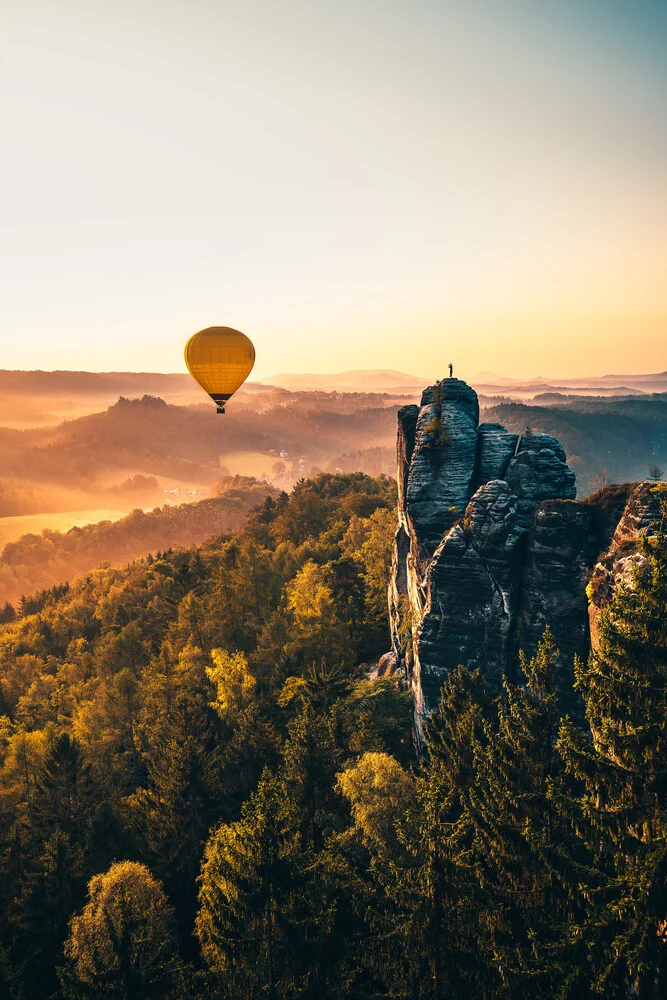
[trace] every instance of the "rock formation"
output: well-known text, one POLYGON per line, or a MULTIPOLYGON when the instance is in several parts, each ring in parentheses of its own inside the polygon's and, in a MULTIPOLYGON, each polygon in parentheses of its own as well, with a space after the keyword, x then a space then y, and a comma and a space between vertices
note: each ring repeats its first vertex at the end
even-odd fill
POLYGON ((414 697, 417 725, 437 705, 444 678, 458 664, 480 668, 491 687, 499 689, 503 674, 514 672, 519 648, 531 656, 548 624, 561 653, 558 684, 564 709, 578 711, 572 688, 574 655, 586 656, 597 606, 593 600, 590 623, 586 590, 592 571, 600 606, 607 600, 619 572, 619 558, 630 558, 635 538, 656 516, 659 502, 651 483, 611 488, 584 502, 576 501, 575 479, 559 441, 542 433, 511 434, 499 424, 480 424, 477 394, 464 382, 452 377, 424 390, 420 406, 404 406, 398 413, 398 518, 390 596, 393 656, 406 673, 414 697))
POLYGON ((600 614, 617 587, 623 583, 631 584, 633 564, 637 561, 636 540, 640 532, 648 531, 661 517, 661 501, 667 499, 663 484, 657 486, 655 482, 644 482, 639 484, 625 484, 603 491, 597 502, 598 517, 609 516, 609 507, 615 514, 624 500, 608 545, 597 559, 591 574, 587 589, 588 599, 588 619, 592 646, 597 642, 597 622, 600 614))

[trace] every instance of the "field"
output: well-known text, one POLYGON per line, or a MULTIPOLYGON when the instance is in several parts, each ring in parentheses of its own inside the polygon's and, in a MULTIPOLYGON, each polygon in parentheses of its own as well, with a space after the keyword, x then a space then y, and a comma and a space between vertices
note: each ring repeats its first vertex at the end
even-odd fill
POLYGON ((44 529, 56 530, 66 532, 76 526, 81 527, 88 524, 105 520, 116 521, 127 515, 127 510, 109 509, 90 509, 58 513, 51 513, 35 514, 0 518, 0 551, 9 542, 15 541, 22 535, 28 533, 40 534, 44 529))
POLYGON ((228 474, 259 477, 264 474, 270 477, 273 464, 280 460, 278 456, 272 456, 255 451, 237 451, 220 454, 219 458, 220 466, 228 470, 228 474))

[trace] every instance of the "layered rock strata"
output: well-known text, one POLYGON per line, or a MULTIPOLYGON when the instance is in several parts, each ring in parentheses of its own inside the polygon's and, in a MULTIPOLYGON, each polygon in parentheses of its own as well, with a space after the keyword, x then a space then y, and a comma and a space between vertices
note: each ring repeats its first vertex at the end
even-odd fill
POLYGON ((403 669, 413 692, 417 724, 437 705, 446 674, 460 664, 481 669, 490 686, 499 690, 503 674, 513 675, 519 648, 532 655, 548 624, 560 651, 557 681, 564 709, 577 711, 572 689, 574 655, 586 656, 591 638, 586 587, 595 566, 602 602, 612 586, 619 549, 627 535, 629 546, 658 510, 649 485, 616 487, 587 502, 576 502, 575 479, 559 441, 545 434, 511 434, 499 424, 480 424, 477 396, 468 384, 452 377, 424 390, 420 406, 404 406, 398 414, 398 519, 390 593, 393 656, 403 669))

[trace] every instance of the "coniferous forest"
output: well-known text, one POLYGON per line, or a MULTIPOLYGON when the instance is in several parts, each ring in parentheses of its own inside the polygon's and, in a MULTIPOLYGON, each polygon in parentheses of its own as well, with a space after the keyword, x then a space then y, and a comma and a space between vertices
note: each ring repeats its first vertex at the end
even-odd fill
POLYGON ((464 664, 449 674, 419 757, 412 738, 412 702, 402 677, 377 670, 378 659, 388 649, 387 590, 396 517, 396 484, 388 478, 324 473, 256 507, 240 529, 196 547, 157 552, 120 570, 102 566, 70 584, 26 599, 21 614, 0 627, 0 996, 13 1000, 197 998, 479 1000, 667 997, 667 519, 641 538, 631 581, 618 589, 599 619, 596 653, 574 667, 582 717, 560 718, 554 676, 557 652, 548 628, 534 658, 519 657, 513 682, 494 692, 464 664))

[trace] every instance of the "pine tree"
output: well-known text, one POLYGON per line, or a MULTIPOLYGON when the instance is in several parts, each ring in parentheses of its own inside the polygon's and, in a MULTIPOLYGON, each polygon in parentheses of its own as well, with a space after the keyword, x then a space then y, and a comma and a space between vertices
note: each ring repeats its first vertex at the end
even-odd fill
POLYGON ((481 890, 481 917, 487 933, 480 934, 480 950, 489 966, 496 971, 506 996, 530 999, 539 992, 551 997, 559 984, 560 968, 558 960, 560 941, 569 918, 568 894, 562 859, 570 857, 572 836, 567 819, 563 816, 551 791, 560 778, 562 764, 556 745, 560 722, 555 681, 559 652, 548 627, 532 660, 520 655, 520 667, 526 684, 504 683, 504 697, 497 702, 498 720, 489 731, 489 738, 476 749, 474 775, 465 801, 468 815, 474 833, 470 855, 481 890))
POLYGON ((247 998, 263 995, 271 1000, 291 994, 285 987, 292 983, 291 970, 297 954, 290 940, 294 933, 294 903, 300 884, 297 873, 299 844, 282 781, 266 770, 256 791, 244 806, 240 821, 220 826, 207 843, 200 881, 200 908, 195 925, 205 962, 230 984, 232 995, 247 998))
POLYGON ((632 996, 653 1000, 667 995, 667 536, 664 529, 667 504, 663 504, 662 522, 639 540, 637 556, 630 564, 629 574, 600 616, 598 645, 586 663, 577 664, 576 679, 584 700, 590 736, 578 732, 571 724, 563 727, 560 738, 561 753, 573 778, 580 784, 577 821, 582 842, 589 851, 590 861, 584 891, 589 903, 589 914, 575 932, 586 941, 593 960, 592 987, 597 994, 612 998, 632 996))
POLYGON ((235 720, 235 727, 230 739, 219 748, 220 774, 218 790, 222 805, 221 812, 223 817, 228 820, 238 816, 242 805, 256 788, 265 766, 274 771, 280 767, 280 736, 274 724, 262 714, 258 706, 254 704, 243 710, 235 720))
POLYGON ((29 869, 20 884, 11 919, 13 934, 13 958, 22 971, 22 981, 27 1000, 40 1000, 51 995, 57 985, 56 970, 68 929, 68 920, 74 908, 82 901, 85 882, 83 875, 83 853, 62 829, 58 829, 43 844, 38 857, 31 860, 29 869))
POLYGON ((378 985, 392 995, 418 1000, 443 1000, 450 997, 498 997, 498 976, 480 961, 480 934, 487 932, 480 917, 481 892, 470 856, 473 829, 465 801, 474 780, 476 757, 488 737, 486 715, 488 704, 480 673, 459 668, 451 673, 443 688, 441 704, 427 726, 427 753, 414 782, 414 788, 391 824, 392 836, 378 837, 374 846, 366 839, 371 851, 369 870, 371 895, 366 905, 371 932, 363 943, 362 960, 378 985))
POLYGON ((136 792, 128 802, 131 820, 137 833, 137 840, 142 856, 163 882, 171 898, 179 902, 178 916, 185 948, 191 943, 191 935, 196 909, 196 880, 208 831, 216 815, 218 805, 215 784, 217 776, 213 752, 206 744, 206 730, 202 726, 190 729, 177 709, 169 719, 163 721, 151 735, 151 745, 146 755, 147 785, 136 792))
POLYGON ((17 614, 13 605, 8 601, 6 601, 4 606, 0 608, 0 624, 5 624, 16 620, 17 614))
POLYGON ((313 711, 307 704, 302 711, 288 726, 288 737, 283 751, 284 763, 283 769, 286 791, 305 845, 312 853, 322 849, 326 836, 335 827, 337 798, 334 793, 338 754, 326 717, 313 711))
POLYGON ((85 819, 89 809, 92 791, 89 769, 84 760, 80 743, 67 732, 56 734, 51 731, 46 758, 36 780, 36 787, 30 811, 30 825, 33 836, 46 837, 54 830, 64 831, 73 842, 79 841, 85 837, 85 819))

